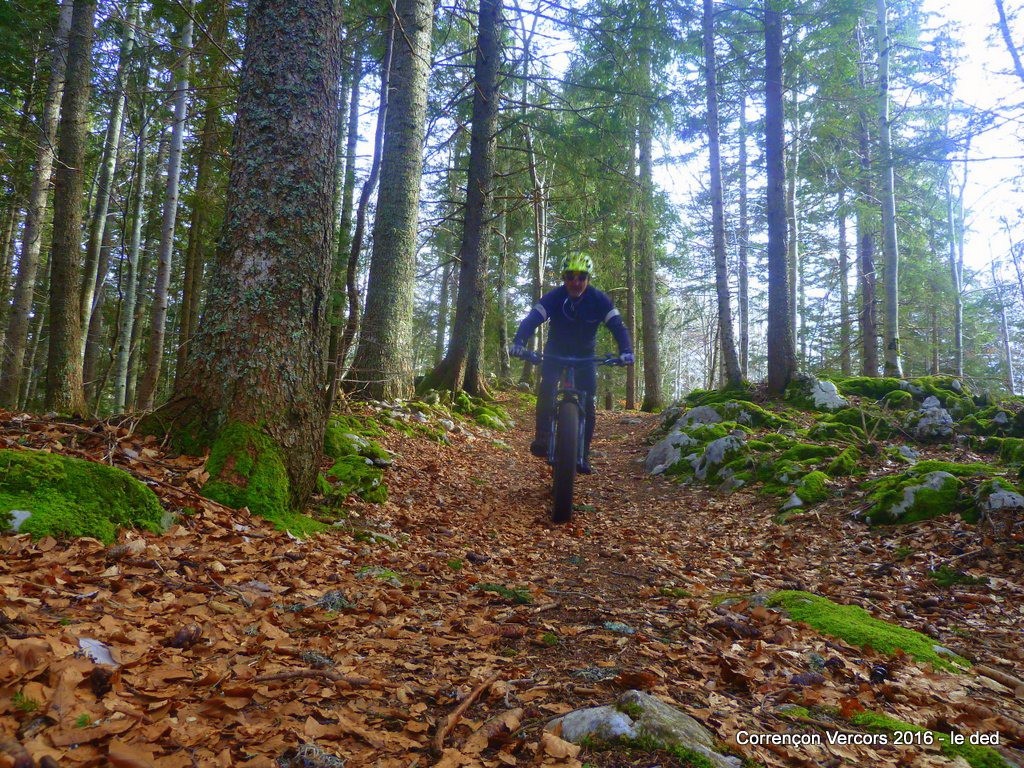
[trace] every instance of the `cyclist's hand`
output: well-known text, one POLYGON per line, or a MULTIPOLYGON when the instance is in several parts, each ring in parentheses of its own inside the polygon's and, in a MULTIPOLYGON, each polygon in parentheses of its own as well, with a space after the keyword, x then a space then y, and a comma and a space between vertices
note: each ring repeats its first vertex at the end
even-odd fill
POLYGON ((620 355, 619 359, 622 365, 627 366, 631 366, 635 364, 635 356, 633 352, 628 352, 620 355))
POLYGON ((523 358, 527 352, 527 348, 519 343, 515 342, 508 348, 509 356, 517 358, 523 358))

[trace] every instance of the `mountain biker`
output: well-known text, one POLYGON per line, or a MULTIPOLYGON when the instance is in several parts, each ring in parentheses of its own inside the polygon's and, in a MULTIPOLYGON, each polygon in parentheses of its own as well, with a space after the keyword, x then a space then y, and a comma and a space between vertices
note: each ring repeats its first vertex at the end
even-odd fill
MULTIPOLYGON (((592 357, 595 353, 597 329, 603 321, 616 339, 622 365, 633 365, 635 361, 630 335, 619 313, 608 295, 589 284, 594 271, 592 258, 585 254, 566 255, 561 264, 562 285, 544 295, 521 322, 509 350, 511 356, 520 357, 526 354, 528 342, 537 327, 547 320, 551 323, 544 354, 579 357, 592 357)), ((541 367, 541 381, 537 399, 535 437, 529 449, 534 456, 546 457, 550 438, 553 398, 559 382, 561 363, 556 360, 545 360, 541 367)), ((584 450, 577 470, 590 475, 589 450, 594 430, 596 411, 596 364, 591 362, 575 366, 575 381, 577 388, 585 392, 586 426, 584 450)))

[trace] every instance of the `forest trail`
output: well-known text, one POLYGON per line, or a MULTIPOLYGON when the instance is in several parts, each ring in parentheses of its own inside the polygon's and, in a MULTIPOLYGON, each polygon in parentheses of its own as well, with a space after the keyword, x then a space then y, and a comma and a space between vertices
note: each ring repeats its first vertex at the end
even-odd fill
POLYGON ((95 456, 104 443, 112 460, 154 480, 167 505, 202 507, 161 537, 132 534, 112 551, 89 539, 69 543, 3 536, 0 569, 0 685, 19 694, 0 697, 0 724, 38 759, 47 753, 64 765, 194 766, 346 765, 350 766, 511 765, 675 766, 675 758, 620 749, 558 758, 539 741, 545 721, 575 708, 611 703, 624 688, 643 688, 697 718, 738 755, 762 765, 960 765, 935 746, 829 745, 827 733, 859 733, 846 718, 863 711, 878 712, 942 732, 998 734, 1007 757, 1020 761, 1024 742, 1024 695, 975 672, 955 674, 834 641, 761 605, 752 596, 798 588, 862 606, 878 617, 923 631, 980 664, 1021 674, 1024 585, 1020 548, 984 539, 976 528, 946 518, 878 534, 849 518, 858 499, 823 505, 787 527, 771 523, 775 502, 743 491, 728 496, 647 476, 642 463, 657 416, 599 411, 594 475, 579 478, 577 516, 566 526, 547 523, 549 471, 527 451, 532 413, 507 402, 518 426, 506 434, 465 426, 445 445, 390 432, 379 442, 397 455, 386 475, 391 497, 382 505, 353 501, 350 518, 338 531, 301 541, 191 494, 198 463, 87 429, 3 422, 0 440, 95 456), (744 734, 819 734, 822 744, 752 746, 744 734), (989 579, 987 583, 943 587, 928 574, 943 564, 989 579), (81 639, 100 641, 120 665, 111 677, 82 655, 81 639), (445 722, 472 693, 477 694, 449 730, 445 722))

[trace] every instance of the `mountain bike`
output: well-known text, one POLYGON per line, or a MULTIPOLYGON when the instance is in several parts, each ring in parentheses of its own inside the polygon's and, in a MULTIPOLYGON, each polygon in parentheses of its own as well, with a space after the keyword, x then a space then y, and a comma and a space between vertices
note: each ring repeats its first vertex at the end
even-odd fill
POLYGON ((552 482, 553 502, 550 519, 555 523, 569 522, 572 517, 575 478, 580 464, 584 457, 585 437, 587 427, 586 398, 590 394, 575 387, 575 366, 591 364, 604 365, 625 365, 618 356, 610 355, 599 357, 576 357, 528 352, 521 358, 538 366, 545 360, 558 362, 561 366, 558 386, 553 394, 547 460, 552 469, 552 482))

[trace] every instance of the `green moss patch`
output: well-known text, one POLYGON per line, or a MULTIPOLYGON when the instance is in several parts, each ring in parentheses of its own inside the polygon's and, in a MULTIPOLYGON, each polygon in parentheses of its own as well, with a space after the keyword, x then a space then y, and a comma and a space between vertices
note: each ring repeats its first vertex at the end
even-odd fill
POLYGON ((846 396, 857 396, 871 398, 877 400, 881 399, 892 391, 901 389, 902 382, 899 378, 887 377, 874 377, 859 376, 846 378, 833 378, 840 393, 846 396))
POLYGON ((888 393, 882 398, 880 402, 883 407, 893 410, 909 410, 916 405, 912 394, 908 391, 897 389, 888 393))
POLYGON ((350 494, 355 494, 367 501, 380 504, 387 500, 388 492, 383 471, 362 456, 356 455, 340 457, 326 474, 329 483, 327 494, 342 500, 350 494))
POLYGON ((961 481, 949 472, 938 471, 919 473, 916 468, 906 473, 883 477, 869 484, 871 505, 865 515, 871 524, 905 524, 933 518, 956 511, 960 508, 960 493, 961 481))
POLYGON ((10 524, 12 510, 31 512, 19 529, 34 536, 76 537, 89 536, 108 544, 114 541, 120 528, 131 527, 157 532, 163 530, 164 511, 153 491, 123 470, 85 460, 29 450, 0 450, 0 530, 10 524))
POLYGON ((325 432, 324 454, 333 459, 339 459, 345 456, 361 456, 372 460, 390 461, 392 455, 371 438, 384 434, 378 425, 371 419, 362 419, 352 416, 332 416, 328 421, 325 432))
POLYGON ((860 463, 861 455, 860 451, 854 446, 850 446, 845 449, 829 463, 825 471, 830 477, 844 477, 862 473, 864 470, 860 463))
POLYGON ((973 768, 1009 768, 1009 763, 995 750, 990 747, 970 744, 953 744, 949 734, 930 730, 881 713, 870 711, 864 711, 855 714, 850 718, 850 722, 867 730, 892 733, 903 732, 930 734, 928 741, 940 745, 941 753, 949 758, 962 757, 973 768))
POLYGON ((830 478, 824 472, 818 471, 813 471, 804 477, 797 486, 796 495, 806 504, 810 504, 820 502, 828 498, 830 494, 828 482, 830 478))
POLYGON ((282 449, 257 427, 236 422, 227 426, 213 444, 206 466, 210 479, 202 489, 203 495, 228 506, 238 508, 247 507, 249 511, 273 523, 276 527, 303 536, 322 530, 325 526, 293 510, 291 504, 289 479, 284 465, 282 449))
POLYGON ((935 648, 935 640, 915 631, 874 618, 866 611, 858 606, 837 604, 825 598, 808 592, 786 590, 775 593, 769 600, 769 605, 780 608, 794 620, 804 622, 820 632, 860 647, 869 647, 881 653, 891 654, 901 651, 919 661, 929 663, 938 668, 956 671, 969 666, 969 661, 954 655, 941 655, 935 648))

